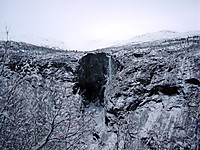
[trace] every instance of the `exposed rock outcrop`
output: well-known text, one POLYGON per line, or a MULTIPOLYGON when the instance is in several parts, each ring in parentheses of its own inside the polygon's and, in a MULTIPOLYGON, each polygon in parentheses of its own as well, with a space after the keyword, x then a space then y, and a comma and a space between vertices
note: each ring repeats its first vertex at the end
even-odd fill
POLYGON ((199 104, 200 100, 199 88, 200 68, 200 44, 199 46, 200 37, 192 37, 185 39, 168 41, 159 43, 150 43, 145 46, 145 44, 130 47, 131 51, 126 51, 125 55, 117 55, 124 65, 124 70, 117 74, 116 78, 112 82, 106 89, 105 93, 107 102, 107 117, 106 121, 111 130, 118 128, 119 132, 119 138, 122 145, 118 145, 123 149, 163 149, 194 149, 192 150, 198 149, 200 135, 198 124, 199 126, 199 114, 200 108, 199 104), (144 51, 146 48, 146 51, 140 54, 139 58, 134 51, 144 51))
POLYGON ((200 139, 200 113, 200 93, 200 35, 195 35, 190 37, 141 43, 136 44, 132 43, 125 45, 115 47, 111 47, 91 52, 82 52, 55 50, 21 43, 13 42, 9 42, 7 53, 5 50, 5 42, 0 42, 0 112, 0 149, 67 149, 112 150, 118 149, 133 150, 198 150, 200 147, 199 143, 200 139), (91 103, 91 107, 87 108, 83 112, 79 109, 83 107, 82 103, 91 103), (93 105, 92 101, 99 101, 104 106, 93 105))
POLYGON ((85 102, 98 101, 102 104, 103 104, 105 87, 107 83, 108 85, 109 80, 112 80, 112 78, 116 73, 120 66, 119 62, 114 59, 110 56, 105 53, 96 53, 94 54, 90 53, 80 59, 79 64, 77 71, 77 83, 74 88, 78 90, 81 95, 82 95, 85 102))

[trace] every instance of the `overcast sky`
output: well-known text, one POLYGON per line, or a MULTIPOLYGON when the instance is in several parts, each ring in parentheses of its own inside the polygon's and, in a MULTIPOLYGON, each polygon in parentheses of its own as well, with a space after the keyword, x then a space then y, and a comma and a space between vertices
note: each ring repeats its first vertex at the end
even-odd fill
POLYGON ((59 44, 68 49, 76 49, 80 50, 89 49, 94 49, 102 46, 102 47, 111 42, 115 41, 128 39, 134 36, 150 32, 156 32, 162 30, 169 30, 181 32, 200 30, 200 0, 0 0, 0 34, 1 40, 5 35, 5 23, 10 29, 10 36, 11 40, 16 40, 35 43, 42 43, 42 40, 59 45, 59 44))

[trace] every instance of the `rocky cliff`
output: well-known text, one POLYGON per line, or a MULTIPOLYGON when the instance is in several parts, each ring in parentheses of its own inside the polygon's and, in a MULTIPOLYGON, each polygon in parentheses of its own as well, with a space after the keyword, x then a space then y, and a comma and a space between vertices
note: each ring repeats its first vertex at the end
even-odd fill
POLYGON ((119 134, 119 148, 124 149, 198 149, 199 139, 199 106, 200 96, 199 92, 200 70, 200 54, 199 37, 191 37, 191 38, 167 41, 160 43, 149 43, 130 47, 125 53, 117 57, 124 66, 124 69, 116 75, 116 77, 106 89, 107 111, 108 124, 113 128, 117 129, 117 134, 119 134))
POLYGON ((86 149, 113 150, 117 149, 132 150, 175 150, 187 149, 195 150, 199 149, 200 137, 199 119, 200 83, 200 35, 194 35, 189 37, 147 42, 137 44, 133 43, 115 47, 111 47, 90 52, 81 52, 57 50, 22 43, 10 42, 1 42, 0 52, 1 56, 0 84, 1 88, 0 93, 1 106, 0 123, 0 145, 1 149, 86 149))

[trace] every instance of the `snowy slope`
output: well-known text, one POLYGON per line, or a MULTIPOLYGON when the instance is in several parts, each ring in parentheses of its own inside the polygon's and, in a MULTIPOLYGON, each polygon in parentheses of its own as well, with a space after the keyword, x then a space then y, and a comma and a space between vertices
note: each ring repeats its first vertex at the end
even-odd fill
MULTIPOLYGON (((200 35, 200 31, 195 31, 187 32, 181 33, 183 32, 177 32, 165 30, 161 31, 152 33, 149 33, 137 36, 134 37, 126 40, 118 41, 113 41, 97 40, 89 41, 85 43, 81 43, 77 44, 82 48, 73 48, 69 46, 69 42, 67 45, 66 41, 55 38, 45 36, 40 33, 35 32, 33 33, 28 34, 30 35, 18 33, 15 34, 10 32, 9 39, 13 41, 30 43, 35 45, 49 47, 53 48, 66 49, 76 49, 82 51, 89 51, 97 49, 99 49, 112 46, 119 46, 133 44, 147 42, 155 41, 159 40, 170 39, 174 39, 191 36, 194 35, 200 35)), ((0 34, 0 40, 5 40, 6 38, 5 34, 6 33, 2 32, 0 34)))
MULTIPOLYGON (((28 34, 14 33, 10 32, 9 35, 9 40, 19 42, 24 42, 40 46, 43 46, 52 48, 65 49, 69 49, 65 46, 67 45, 62 41, 59 40, 55 38, 43 36, 42 34, 38 33, 37 32, 28 34)), ((3 32, 1 32, 0 35, 0 40, 2 40, 2 41, 6 39, 6 34, 3 32)))
POLYGON ((136 36, 127 40, 122 41, 118 42, 115 42, 117 43, 113 46, 118 46, 137 43, 149 42, 153 41, 169 39, 173 39, 182 38, 195 35, 200 35, 200 31, 183 32, 177 32, 164 30, 162 31, 151 33, 144 34, 142 35, 136 36))

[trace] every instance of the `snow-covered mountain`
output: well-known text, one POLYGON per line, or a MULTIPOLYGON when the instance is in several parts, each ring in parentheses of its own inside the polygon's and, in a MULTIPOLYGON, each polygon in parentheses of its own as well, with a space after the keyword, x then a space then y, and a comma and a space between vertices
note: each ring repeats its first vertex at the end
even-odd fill
POLYGON ((185 38, 189 36, 200 35, 200 31, 183 32, 179 32, 164 30, 162 31, 156 32, 144 34, 142 35, 136 36, 127 40, 121 41, 115 43, 114 46, 120 46, 125 44, 129 45, 128 44, 140 43, 145 42, 157 41, 158 40, 160 41, 168 39, 172 39, 185 38))
MULTIPOLYGON (((161 41, 165 39, 185 38, 186 37, 196 35, 200 35, 200 31, 182 32, 178 32, 163 30, 165 31, 154 32, 136 36, 132 38, 126 39, 128 40, 113 41, 97 40, 89 41, 81 43, 77 43, 77 45, 80 45, 78 49, 80 51, 90 51, 96 49, 101 49, 107 47, 114 46, 118 46, 127 45, 145 42, 155 41, 159 40, 161 41), (80 48, 81 46, 82 48, 82 49, 80 48)), ((36 32, 28 35, 24 34, 16 34, 10 33, 10 40, 21 42, 24 42, 34 44, 39 46, 43 46, 48 47, 62 49, 70 49, 69 43, 66 43, 66 41, 59 40, 55 38, 49 37, 44 37, 40 34, 36 32)), ((5 34, 6 33, 1 33, 0 36, 0 40, 4 40, 6 39, 5 34)), ((77 48, 73 48, 73 50, 75 49, 77 48)))
MULTIPOLYGON (((64 42, 59 40, 55 38, 50 37, 46 37, 41 34, 36 32, 28 34, 14 33, 10 32, 9 35, 9 40, 20 42, 24 42, 29 43, 40 46, 50 47, 51 48, 68 49, 64 42)), ((1 34, 0 32, 0 40, 4 40, 6 39, 6 35, 3 31, 1 34)))

